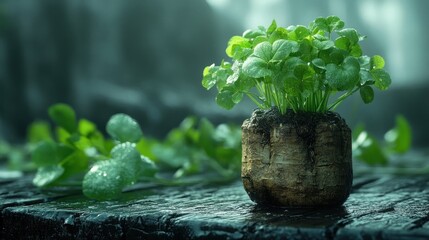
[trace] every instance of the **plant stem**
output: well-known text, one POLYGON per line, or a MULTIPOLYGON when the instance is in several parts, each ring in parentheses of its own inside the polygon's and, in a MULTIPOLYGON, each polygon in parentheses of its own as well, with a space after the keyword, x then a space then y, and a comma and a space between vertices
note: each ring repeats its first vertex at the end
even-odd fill
POLYGON ((264 109, 264 106, 258 101, 256 99, 253 95, 252 97, 252 93, 249 93, 249 92, 245 94, 259 107, 257 108, 264 109))
POLYGON ((359 89, 359 87, 355 87, 355 88, 349 91, 342 95, 332 104, 328 107, 328 110, 333 110, 331 111, 335 110, 336 107, 345 99, 351 95, 359 89))

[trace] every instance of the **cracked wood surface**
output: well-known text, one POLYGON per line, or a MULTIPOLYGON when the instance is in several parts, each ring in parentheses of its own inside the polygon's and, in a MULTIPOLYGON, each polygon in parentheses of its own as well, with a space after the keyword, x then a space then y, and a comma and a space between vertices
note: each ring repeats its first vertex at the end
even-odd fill
POLYGON ((116 201, 100 202, 89 200, 78 194, 61 195, 54 193, 43 193, 31 185, 31 177, 24 177, 18 180, 0 182, 1 239, 129 239, 280 239, 291 238, 334 239, 429 239, 429 176, 408 177, 370 176, 354 178, 353 191, 343 207, 331 209, 288 209, 261 207, 250 201, 240 182, 222 186, 200 187, 147 187, 124 193, 121 199, 116 201))

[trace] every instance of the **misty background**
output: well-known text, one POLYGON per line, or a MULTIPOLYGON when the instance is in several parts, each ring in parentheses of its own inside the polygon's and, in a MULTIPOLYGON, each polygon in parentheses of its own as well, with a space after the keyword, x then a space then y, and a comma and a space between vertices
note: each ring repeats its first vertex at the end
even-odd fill
POLYGON ((369 131, 380 136, 394 125, 394 119, 397 114, 403 114, 412 124, 415 147, 428 147, 429 119, 429 73, 427 65, 429 34, 427 29, 429 1, 421 0, 328 0, 324 1, 314 0, 183 0, 179 1, 163 0, 152 1, 146 0, 0 0, 0 138, 13 142, 24 141, 28 124, 37 119, 48 119, 47 108, 57 102, 69 103, 77 112, 78 117, 90 119, 102 129, 111 115, 121 112, 131 115, 142 125, 144 134, 161 138, 172 128, 177 126, 186 115, 194 115, 207 118, 216 123, 229 122, 240 124, 256 108, 248 100, 229 111, 222 109, 214 103, 215 91, 206 91, 201 85, 203 67, 227 58, 225 50, 228 39, 234 35, 241 35, 244 30, 262 25, 267 27, 274 18, 280 26, 307 25, 318 16, 338 15, 348 26, 369 37, 361 44, 365 55, 379 54, 386 59, 386 69, 392 77, 392 87, 386 92, 376 91, 374 102, 369 105, 363 104, 358 94, 348 99, 337 109, 352 129, 357 123, 364 123, 369 131))

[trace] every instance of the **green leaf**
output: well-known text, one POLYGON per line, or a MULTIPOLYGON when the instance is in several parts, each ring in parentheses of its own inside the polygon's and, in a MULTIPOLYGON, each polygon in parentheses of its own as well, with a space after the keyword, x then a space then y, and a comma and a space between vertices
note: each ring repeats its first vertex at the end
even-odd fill
POLYGON ((313 47, 311 43, 308 39, 305 39, 301 41, 299 45, 299 51, 295 55, 299 55, 302 60, 306 62, 310 62, 312 59, 317 53, 317 49, 313 47), (316 54, 314 54, 315 52, 316 49, 316 54))
POLYGON ((296 66, 306 64, 304 61, 297 57, 291 57, 286 60, 283 68, 288 71, 293 71, 296 66))
POLYGON ((126 173, 123 177, 124 182, 127 184, 131 184, 135 182, 139 177, 142 170, 142 163, 140 154, 135 148, 134 144, 129 143, 123 143, 116 146, 112 149, 111 153, 112 161, 117 161, 120 166, 126 173))
POLYGON ((366 131, 362 131, 353 143, 353 153, 354 157, 368 164, 373 165, 382 164, 380 165, 385 165, 388 163, 388 159, 377 140, 373 136, 369 135, 366 131))
POLYGON ((134 119, 129 116, 125 114, 119 113, 121 114, 116 114, 111 117, 108 122, 106 128, 107 132, 112 138, 121 142, 138 142, 142 136, 142 132, 140 127, 138 123, 134 119))
POLYGON ((276 41, 276 40, 283 39, 287 39, 288 35, 288 31, 285 28, 279 27, 269 36, 269 42, 272 43, 276 41))
POLYGON ((38 187, 44 187, 53 183, 64 173, 64 168, 58 165, 49 165, 51 166, 46 166, 38 168, 38 170, 33 180, 33 184, 38 187))
POLYGON ((329 26, 330 31, 328 32, 333 32, 342 29, 344 27, 344 23, 339 17, 335 16, 328 16, 326 19, 326 21, 329 26))
POLYGON ((360 81, 361 85, 363 85, 367 83, 368 82, 373 81, 372 76, 369 71, 365 69, 361 69, 360 74, 360 81))
POLYGON ((117 198, 122 193, 122 189, 125 185, 122 176, 123 174, 122 169, 116 162, 109 160, 104 161, 100 161, 95 164, 84 177, 82 185, 82 190, 84 195, 90 198, 100 200, 109 200, 117 198))
MULTIPOLYGON (((255 38, 252 43, 252 46, 255 47, 259 44, 263 42, 267 42, 268 40, 269 39, 265 36, 259 36, 255 38)), ((248 50, 250 50, 250 54, 249 55, 254 51, 250 49, 248 50)), ((248 56, 247 54, 246 58, 248 56)))
POLYGON ((60 103, 49 107, 48 111, 49 115, 54 122, 59 126, 65 129, 67 132, 72 133, 76 131, 76 118, 74 110, 68 105, 60 103))
POLYGON ((391 83, 391 79, 389 74, 385 71, 382 69, 374 69, 370 71, 370 73, 375 82, 374 86, 381 90, 387 90, 391 83))
POLYGON ((56 135, 59 142, 64 143, 69 143, 68 139, 71 137, 71 134, 64 129, 60 127, 59 127, 57 128, 56 129, 56 135))
POLYGON ((272 72, 268 67, 268 62, 258 57, 254 57, 250 56, 243 64, 242 69, 244 73, 245 74, 250 77, 255 78, 259 78, 269 76, 273 73, 272 72))
POLYGON ((243 100, 244 94, 241 92, 235 92, 232 96, 232 101, 236 104, 240 102, 241 102, 242 98, 243 100))
POLYGON ((325 65, 326 66, 324 61, 322 59, 318 58, 317 58, 313 60, 312 61, 313 65, 317 67, 317 68, 324 69, 325 69, 325 65))
POLYGON ((369 86, 364 86, 360 88, 360 95, 364 103, 367 104, 372 102, 374 98, 374 93, 373 89, 369 86))
POLYGON ((248 50, 252 46, 249 40, 249 39, 239 36, 233 36, 228 42, 228 46, 226 49, 226 53, 229 57, 237 59, 242 51, 247 48, 248 50))
POLYGON ((402 154, 406 152, 411 148, 412 140, 412 133, 411 126, 405 117, 401 115, 397 115, 399 116, 396 116, 396 126, 385 134, 384 137, 388 145, 389 150, 393 151, 393 152, 402 154))
POLYGON ((243 33, 243 37, 248 39, 252 39, 257 37, 260 36, 265 36, 266 34, 266 32, 261 29, 257 28, 259 29, 251 29, 247 30, 243 33))
POLYGON ((349 57, 344 60, 344 63, 339 66, 332 64, 326 64, 326 78, 330 87, 334 90, 341 91, 350 90, 358 83, 360 75, 359 74, 360 68, 359 63, 354 57, 349 57))
POLYGON ((64 173, 61 177, 61 179, 63 179, 67 178, 76 174, 82 174, 88 171, 89 163, 89 159, 83 151, 77 150, 70 154, 61 161, 61 165, 64 169, 64 173))
POLYGON ((293 32, 295 33, 297 40, 301 40, 305 38, 310 35, 310 32, 308 28, 304 26, 299 25, 299 26, 296 27, 293 32))
POLYGON ((238 92, 245 93, 249 92, 255 85, 256 84, 254 80, 251 78, 243 74, 241 74, 239 78, 234 83, 234 90, 238 92))
POLYGON ((215 128, 211 122, 204 118, 200 120, 199 129, 200 134, 199 139, 201 146, 206 152, 209 156, 214 156, 216 151, 215 146, 216 143, 214 139, 215 128))
POLYGON ((298 79, 298 78, 291 74, 287 74, 289 75, 285 75, 283 79, 284 83, 285 91, 288 95, 293 96, 299 96, 301 93, 301 80, 298 79))
POLYGON ((95 131, 89 138, 89 139, 92 145, 103 155, 108 155, 108 152, 111 150, 107 148, 108 142, 104 137, 99 131, 95 131))
POLYGON ((340 37, 335 40, 335 46, 340 49, 348 51, 350 47, 350 40, 348 38, 344 37, 340 37))
POLYGON ((241 63, 237 61, 235 61, 231 68, 233 72, 233 74, 229 75, 226 81, 227 85, 229 85, 233 84, 239 79, 241 71, 241 63))
POLYGON ((362 56, 358 58, 358 60, 360 64, 361 68, 367 69, 370 70, 370 57, 366 56, 362 56))
POLYGON ((254 52, 251 56, 255 56, 265 61, 266 62, 270 61, 273 55, 272 52, 272 45, 268 42, 262 42, 255 47, 254 52))
POLYGON ((370 63, 370 69, 383 69, 385 65, 385 61, 384 60, 381 56, 377 55, 376 55, 372 57, 371 56, 370 63))
POLYGON ((331 30, 326 19, 321 17, 319 17, 314 20, 312 25, 310 29, 312 29, 312 31, 319 30, 326 32, 331 32, 331 30))
POLYGON ((361 57, 362 55, 362 50, 359 44, 355 44, 357 45, 353 45, 350 50, 350 55, 354 57, 361 57))
POLYGON ((294 41, 284 40, 278 40, 274 42, 272 46, 272 60, 282 60, 289 56, 290 53, 293 53, 298 51, 299 49, 299 45, 298 43, 294 41))
POLYGON ((29 127, 28 126, 27 137, 29 142, 32 143, 37 143, 45 140, 49 140, 52 139, 51 129, 48 123, 44 121, 36 121, 32 123, 31 123, 29 127))
POLYGON ((140 176, 149 177, 153 177, 159 171, 158 167, 154 164, 154 162, 147 157, 142 156, 141 159, 142 171, 140 172, 140 176))
POLYGON ((354 45, 358 43, 359 39, 359 35, 355 29, 350 28, 347 28, 337 31, 337 34, 340 36, 345 37, 349 39, 351 45, 354 45))
POLYGON ((33 163, 40 167, 41 166, 45 166, 57 164, 62 159, 59 159, 57 152, 57 144, 54 142, 47 140, 39 143, 36 147, 32 153, 31 159, 33 163))
POLYGON ((267 34, 270 34, 274 32, 277 28, 277 24, 275 20, 273 20, 271 24, 268 28, 267 30, 267 34))
POLYGON ((217 78, 215 77, 214 72, 216 72, 219 67, 216 67, 213 63, 212 65, 205 67, 203 73, 203 78, 202 83, 203 87, 207 89, 208 90, 215 86, 217 82, 217 78))
POLYGON ((87 136, 92 133, 96 131, 97 129, 96 125, 92 122, 86 119, 80 119, 78 125, 78 129, 80 134, 84 136, 87 136))
POLYGON ((315 39, 313 42, 314 46, 318 49, 321 50, 325 50, 330 48, 334 46, 335 45, 333 41, 329 40, 324 41, 320 41, 315 39))
POLYGON ((141 138, 139 142, 137 143, 135 147, 138 152, 142 155, 148 157, 149 159, 153 159, 156 160, 156 158, 152 151, 153 147, 161 143, 156 139, 145 138, 141 138))
POLYGON ((83 136, 77 135, 73 135, 73 137, 69 138, 70 143, 78 149, 82 150, 83 151, 87 150, 88 148, 92 148, 93 146, 92 142, 87 138, 83 136))
POLYGON ((345 51, 340 49, 334 49, 330 52, 329 57, 329 61, 327 61, 324 59, 326 63, 333 63, 339 65, 343 63, 345 59, 348 55, 349 54, 345 51))
POLYGON ((226 109, 232 109, 235 105, 234 101, 233 100, 233 94, 235 93, 229 90, 222 90, 221 93, 220 91, 216 97, 216 103, 220 106, 226 109))

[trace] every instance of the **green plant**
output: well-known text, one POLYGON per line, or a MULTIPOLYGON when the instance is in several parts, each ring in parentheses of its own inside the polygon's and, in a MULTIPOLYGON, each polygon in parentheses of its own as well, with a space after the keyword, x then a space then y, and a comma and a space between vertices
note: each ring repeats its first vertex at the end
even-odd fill
POLYGON ((353 157, 369 165, 387 165, 392 157, 392 155, 399 154, 404 154, 410 150, 412 141, 412 132, 410 124, 404 116, 398 115, 396 118, 396 122, 395 127, 386 132, 384 136, 384 141, 382 142, 376 139, 373 135, 366 131, 363 125, 358 125, 353 132, 353 157))
POLYGON ((242 36, 234 36, 229 40, 226 54, 232 59, 232 63, 223 60, 219 66, 213 65, 204 68, 202 84, 207 90, 216 86, 218 93, 216 99, 217 104, 229 110, 242 100, 244 95, 248 96, 259 108, 266 109, 276 106, 282 114, 289 108, 298 111, 325 112, 329 110, 333 110, 346 98, 359 90, 364 103, 373 102, 374 94, 372 86, 385 91, 391 83, 390 75, 384 70, 384 59, 378 55, 371 57, 363 55, 359 42, 366 38, 351 28, 344 28, 344 22, 334 15, 326 18, 316 18, 308 27, 299 25, 285 28, 277 26, 275 20, 267 29, 261 26, 255 29, 245 31, 242 36), (345 92, 340 96, 330 103, 330 97, 339 92, 345 92))
POLYGON ((57 104, 50 107, 48 111, 51 118, 57 126, 54 138, 49 124, 45 122, 34 122, 29 129, 29 141, 32 145, 32 163, 36 165, 38 169, 33 181, 36 186, 44 188, 59 186, 81 187, 83 192, 87 197, 101 200, 117 198, 124 188, 138 182, 150 182, 163 185, 176 185, 198 183, 207 183, 231 181, 239 176, 241 153, 240 128, 236 126, 223 124, 216 127, 205 119, 198 121, 193 117, 186 118, 178 128, 172 130, 165 140, 161 141, 143 136, 140 126, 134 119, 124 114, 116 114, 111 117, 106 126, 106 131, 113 139, 106 139, 93 122, 85 119, 77 121, 75 112, 70 106, 63 104, 57 104))

